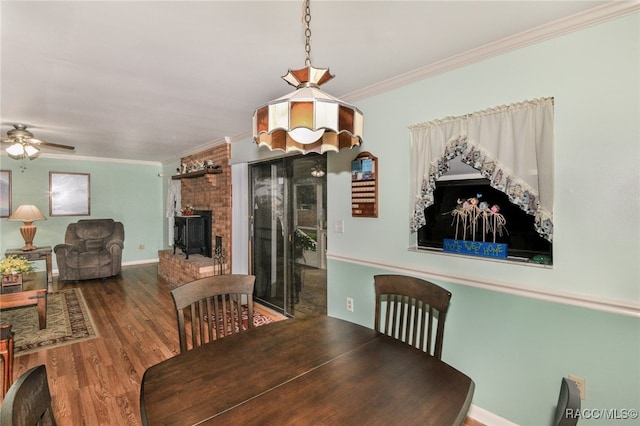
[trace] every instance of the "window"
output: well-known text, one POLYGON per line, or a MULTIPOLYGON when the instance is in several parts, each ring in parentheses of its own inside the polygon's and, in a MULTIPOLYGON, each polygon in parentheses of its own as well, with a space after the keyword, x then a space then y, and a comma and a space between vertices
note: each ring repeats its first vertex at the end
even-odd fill
MULTIPOLYGON (((457 117, 451 117, 410 126, 411 144, 411 173, 412 215, 409 226, 411 230, 418 233, 418 246, 442 244, 447 252, 449 242, 438 242, 451 225, 445 227, 443 220, 448 215, 456 219, 463 218, 462 239, 454 233, 454 244, 469 247, 476 252, 479 245, 471 242, 486 240, 486 234, 475 235, 479 226, 487 227, 487 218, 505 220, 510 225, 497 228, 505 233, 501 238, 509 240, 511 254, 518 253, 521 257, 550 256, 553 233, 553 182, 554 174, 553 151, 553 98, 542 98, 489 109, 457 117), (442 178, 458 160, 476 170, 482 180, 476 182, 446 183, 442 178), (492 216, 488 203, 500 205, 502 211, 492 216), (533 218, 532 227, 539 236, 530 234, 529 215, 533 218), (461 209, 465 202, 472 203, 473 209, 461 209), (471 240, 466 233, 469 224, 477 226, 471 228, 471 240), (549 244, 539 244, 539 237, 546 240, 549 244)), ((495 249, 504 254, 507 248, 486 243, 487 251, 495 249)), ((547 263, 551 259, 545 259, 539 263, 547 263)), ((454 223, 460 232, 459 222, 454 223)))
POLYGON ((541 237, 536 231, 534 225, 534 216, 528 214, 510 202, 506 194, 491 187, 489 179, 477 178, 475 179, 443 180, 436 182, 436 188, 434 192, 434 203, 424 210, 426 224, 418 229, 417 236, 418 247, 422 248, 443 250, 443 239, 502 243, 507 245, 507 256, 514 260, 530 260, 548 263, 552 256, 552 243, 541 237), (465 201, 476 197, 483 211, 499 205, 499 214, 504 220, 504 224, 493 224, 489 213, 487 221, 479 220, 476 224, 475 236, 471 221, 464 222, 453 213, 461 201, 465 201))

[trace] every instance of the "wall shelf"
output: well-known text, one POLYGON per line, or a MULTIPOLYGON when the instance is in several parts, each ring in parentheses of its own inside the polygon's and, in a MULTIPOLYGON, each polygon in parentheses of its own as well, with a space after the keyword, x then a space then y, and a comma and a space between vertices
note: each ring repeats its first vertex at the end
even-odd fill
POLYGON ((209 174, 221 174, 223 169, 219 168, 215 169, 211 168, 206 168, 201 170, 200 170, 183 174, 180 174, 172 176, 172 179, 177 180, 179 179, 194 178, 200 177, 209 174))

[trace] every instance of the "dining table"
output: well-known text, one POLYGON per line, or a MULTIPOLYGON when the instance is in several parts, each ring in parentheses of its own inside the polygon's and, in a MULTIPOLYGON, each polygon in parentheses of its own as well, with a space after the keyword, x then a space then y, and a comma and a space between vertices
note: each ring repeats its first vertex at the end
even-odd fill
POLYGON ((288 319, 268 324, 210 342, 165 360, 148 368, 143 375, 140 398, 142 424, 147 425, 353 425, 459 425, 463 423, 472 400, 475 386, 472 379, 443 361, 400 341, 358 324, 328 316, 312 316, 299 319, 288 319))

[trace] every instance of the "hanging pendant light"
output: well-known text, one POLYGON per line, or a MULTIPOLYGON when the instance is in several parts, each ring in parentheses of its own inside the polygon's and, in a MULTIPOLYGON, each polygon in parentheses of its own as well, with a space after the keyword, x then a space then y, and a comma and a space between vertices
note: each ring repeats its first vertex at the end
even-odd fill
POLYGON ((314 177, 315 177, 319 178, 324 176, 325 175, 325 171, 320 164, 317 164, 311 169, 310 174, 314 177))
POLYGON ((319 86, 334 78, 327 68, 316 68, 311 65, 310 54, 310 45, 311 31, 309 26, 311 18, 309 0, 304 0, 305 37, 306 41, 305 48, 306 53, 305 68, 290 71, 282 78, 291 85, 297 87, 295 91, 272 101, 256 109, 253 116, 253 139, 260 146, 266 146, 271 150, 281 150, 286 152, 317 153, 321 154, 328 151, 338 151, 344 148, 351 148, 362 144, 363 122, 363 115, 360 110, 320 90, 319 86))

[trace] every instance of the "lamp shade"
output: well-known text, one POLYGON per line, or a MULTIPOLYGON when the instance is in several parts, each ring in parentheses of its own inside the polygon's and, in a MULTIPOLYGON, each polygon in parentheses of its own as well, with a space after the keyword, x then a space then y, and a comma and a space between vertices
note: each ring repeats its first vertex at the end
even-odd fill
POLYGON ((257 108, 253 117, 253 129, 254 141, 260 146, 266 146, 272 150, 281 150, 287 152, 300 152, 304 154, 312 152, 321 154, 328 151, 338 151, 343 148, 350 148, 362 144, 363 122, 363 115, 360 110, 320 90, 318 86, 333 78, 327 68, 319 69, 309 65, 302 69, 290 71, 282 78, 290 84, 297 87, 297 90, 257 108))
POLYGON ((41 220, 46 220, 46 219, 35 205, 21 205, 6 219, 9 221, 14 221, 31 222, 41 220))
POLYGON ((35 205, 21 205, 6 219, 9 221, 20 221, 24 222, 20 229, 21 234, 25 242, 25 246, 21 247, 23 251, 35 250, 37 247, 32 244, 37 230, 37 227, 32 224, 33 221, 46 220, 46 219, 41 213, 35 205))

